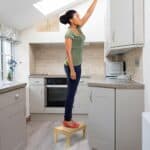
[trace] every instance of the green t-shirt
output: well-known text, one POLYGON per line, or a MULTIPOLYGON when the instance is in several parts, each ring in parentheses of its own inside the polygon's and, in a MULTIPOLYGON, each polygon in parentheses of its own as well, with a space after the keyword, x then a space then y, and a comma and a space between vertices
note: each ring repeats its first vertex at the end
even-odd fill
MULTIPOLYGON (((68 29, 65 35, 65 38, 71 38, 72 40, 72 46, 71 51, 73 63, 74 66, 79 65, 82 63, 82 54, 83 48, 85 37, 85 36, 82 32, 79 26, 78 29, 79 33, 80 31, 80 35, 79 35, 75 33, 69 28, 68 29)), ((68 65, 68 61, 66 56, 64 64, 65 63, 67 65, 68 65)))

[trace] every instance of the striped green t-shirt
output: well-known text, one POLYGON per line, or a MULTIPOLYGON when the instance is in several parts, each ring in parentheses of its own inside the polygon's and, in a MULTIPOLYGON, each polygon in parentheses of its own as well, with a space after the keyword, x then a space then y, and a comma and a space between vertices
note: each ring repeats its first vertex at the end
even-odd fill
MULTIPOLYGON (((78 30, 80 34, 78 34, 74 33, 69 27, 65 35, 65 38, 71 38, 72 40, 72 46, 71 51, 73 63, 74 66, 79 65, 82 63, 82 54, 83 48, 85 37, 85 36, 81 30, 79 26, 78 29, 78 30)), ((68 65, 68 61, 66 56, 64 64, 65 63, 67 65, 68 65)))

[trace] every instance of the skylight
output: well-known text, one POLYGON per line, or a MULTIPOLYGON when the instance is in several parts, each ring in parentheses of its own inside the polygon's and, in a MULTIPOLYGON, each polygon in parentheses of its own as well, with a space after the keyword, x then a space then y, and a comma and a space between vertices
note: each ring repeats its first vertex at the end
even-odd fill
POLYGON ((47 14, 48 16, 48 14, 60 9, 61 8, 62 8, 76 1, 77 0, 42 0, 32 5, 34 6, 34 7, 39 10, 42 14, 46 16, 47 14))

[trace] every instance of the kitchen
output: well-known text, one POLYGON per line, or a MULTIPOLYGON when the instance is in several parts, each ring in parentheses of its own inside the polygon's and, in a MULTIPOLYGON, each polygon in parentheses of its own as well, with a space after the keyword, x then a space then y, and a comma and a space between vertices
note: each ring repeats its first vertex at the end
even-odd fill
MULTIPOLYGON (((129 0, 125 1, 121 0, 116 1, 104 0, 98 0, 96 7, 88 22, 82 29, 86 36, 83 53, 82 73, 73 108, 73 115, 76 120, 84 122, 87 126, 87 136, 83 140, 80 132, 71 136, 71 146, 67 149, 77 149, 88 150, 92 149, 113 150, 148 150, 150 146, 147 140, 150 135, 149 116, 150 107, 149 102, 150 84, 149 75, 149 34, 149 1, 137 0, 129 0)), ((45 150, 66 149, 65 140, 64 136, 60 136, 57 143, 54 143, 53 136, 53 128, 60 125, 63 119, 64 107, 66 97, 67 87, 66 77, 63 66, 65 55, 64 34, 67 27, 59 23, 59 16, 68 9, 72 8, 77 10, 82 16, 93 0, 83 0, 66 3, 59 8, 54 1, 55 9, 52 5, 48 15, 44 15, 32 5, 39 1, 34 0, 21 2, 17 0, 11 2, 5 0, 0 7, 0 32, 1 56, 0 71, 1 71, 0 82, 0 149, 5 150, 36 150, 34 149, 45 150), (11 57, 13 61, 9 67, 7 62, 11 57)))

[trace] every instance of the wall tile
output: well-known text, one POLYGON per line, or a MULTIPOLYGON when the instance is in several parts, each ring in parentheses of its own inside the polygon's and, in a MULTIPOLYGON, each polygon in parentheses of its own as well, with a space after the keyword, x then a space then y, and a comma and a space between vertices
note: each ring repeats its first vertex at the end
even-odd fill
POLYGON ((125 60, 127 67, 127 73, 131 74, 133 79, 139 81, 143 82, 143 53, 142 48, 135 48, 135 49, 130 51, 127 53, 123 55, 123 60, 125 60), (140 62, 139 63, 139 65, 136 65, 136 61, 140 62))
MULTIPOLYGON (((34 59, 35 60, 31 62, 36 64, 30 64, 30 73, 39 73, 58 74, 65 74, 63 66, 65 57, 65 48, 63 44, 61 45, 41 44, 32 44, 30 50, 32 54, 32 59, 34 59)), ((83 54, 82 73, 84 75, 90 75, 95 74, 100 75, 104 75, 104 48, 103 44, 101 44, 97 43, 97 44, 86 45, 83 50, 83 54)))

